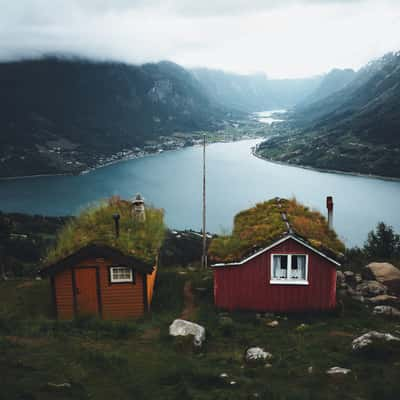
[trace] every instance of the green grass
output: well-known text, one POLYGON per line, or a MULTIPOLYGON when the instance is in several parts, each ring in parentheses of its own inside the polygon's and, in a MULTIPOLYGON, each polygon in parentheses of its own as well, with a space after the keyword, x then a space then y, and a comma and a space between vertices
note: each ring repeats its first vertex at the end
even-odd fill
POLYGON ((147 207, 146 212, 146 218, 144 222, 136 220, 132 217, 132 206, 130 202, 113 196, 109 200, 87 208, 76 218, 69 221, 59 233, 55 247, 49 250, 46 260, 46 264, 51 264, 73 253, 79 249, 89 244, 96 244, 107 245, 115 248, 127 255, 135 257, 153 265, 163 241, 166 228, 163 221, 163 210, 147 207), (120 215, 120 233, 118 238, 115 237, 115 223, 113 217, 116 213, 120 215))
POLYGON ((376 355, 352 353, 350 345, 354 336, 372 329, 395 333, 400 331, 399 322, 373 316, 364 306, 353 302, 346 302, 342 314, 276 315, 279 327, 271 328, 266 325, 270 318, 256 318, 255 313, 238 312, 226 314, 227 318, 221 321, 221 313, 212 306, 212 281, 209 272, 187 272, 181 275, 182 270, 159 271, 152 313, 138 321, 112 322, 92 319, 58 322, 49 318, 51 310, 48 284, 44 281, 31 281, 32 285, 20 286, 21 282, 0 282, 0 340, 1 400, 24 399, 155 399, 272 399, 397 399, 400 391, 400 353, 376 355), (171 338, 168 334, 168 327, 174 318, 179 317, 183 307, 183 284, 190 278, 194 289, 196 309, 194 320, 207 328, 207 340, 202 351, 195 351, 189 343, 171 338), (273 354, 272 367, 246 365, 243 359, 244 351, 250 346, 261 346, 273 354), (334 379, 326 375, 325 370, 334 365, 353 369, 349 376, 334 379), (59 383, 68 382, 72 385, 70 389, 55 389, 47 386, 48 382, 59 383), (219 378, 220 373, 227 373, 229 378, 219 378), (308 373, 309 366, 313 366, 313 374, 308 373), (306 323, 306 328, 298 328, 301 323, 306 323))
POLYGON ((344 245, 338 238, 335 232, 329 227, 325 218, 318 211, 313 211, 299 203, 294 199, 279 199, 275 198, 257 205, 237 214, 234 219, 234 226, 231 235, 220 236, 212 240, 209 251, 210 256, 214 262, 231 262, 240 260, 248 253, 268 245, 287 234, 288 228, 282 218, 282 213, 286 214, 291 227, 295 233, 305 238, 315 247, 323 251, 328 250, 339 256, 345 251, 344 245))

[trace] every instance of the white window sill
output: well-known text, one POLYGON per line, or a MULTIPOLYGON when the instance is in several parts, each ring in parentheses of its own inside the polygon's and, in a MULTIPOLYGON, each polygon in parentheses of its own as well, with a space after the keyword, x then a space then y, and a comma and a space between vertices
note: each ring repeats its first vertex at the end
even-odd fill
POLYGON ((272 279, 274 280, 270 280, 270 284, 291 285, 309 285, 309 282, 305 280, 287 279, 272 279))

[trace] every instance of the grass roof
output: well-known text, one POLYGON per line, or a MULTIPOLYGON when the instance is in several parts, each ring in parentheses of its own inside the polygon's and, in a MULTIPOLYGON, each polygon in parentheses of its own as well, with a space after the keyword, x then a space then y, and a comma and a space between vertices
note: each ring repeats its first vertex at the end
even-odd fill
POLYGON ((46 264, 52 264, 72 254, 76 251, 90 244, 105 245, 117 249, 125 255, 135 257, 147 263, 153 263, 162 244, 166 228, 163 219, 163 210, 146 207, 146 218, 144 222, 133 219, 131 212, 132 208, 131 202, 115 197, 103 202, 97 205, 87 208, 76 218, 72 220, 58 234, 56 246, 47 253, 46 264), (120 231, 119 238, 116 238, 113 214, 120 214, 120 231))
POLYGON ((293 199, 289 200, 276 198, 257 205, 236 215, 234 219, 234 226, 231 235, 219 236, 212 241, 209 250, 209 256, 215 262, 232 262, 237 261, 254 252, 271 244, 275 241, 288 234, 291 229, 295 234, 305 239, 314 247, 322 251, 327 251, 336 255, 342 254, 345 248, 343 243, 339 240, 335 232, 329 228, 326 220, 319 212, 313 211, 293 199), (286 215, 290 228, 286 223, 282 214, 286 215))

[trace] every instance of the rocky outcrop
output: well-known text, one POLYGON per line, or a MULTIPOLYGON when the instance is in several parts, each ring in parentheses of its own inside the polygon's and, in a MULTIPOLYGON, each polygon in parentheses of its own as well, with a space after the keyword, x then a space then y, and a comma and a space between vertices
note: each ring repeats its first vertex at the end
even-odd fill
POLYGON ((388 287, 391 291, 396 293, 400 293, 400 270, 391 264, 384 262, 381 263, 375 262, 369 264, 364 268, 363 275, 368 279, 372 279, 377 281, 383 284, 388 287))

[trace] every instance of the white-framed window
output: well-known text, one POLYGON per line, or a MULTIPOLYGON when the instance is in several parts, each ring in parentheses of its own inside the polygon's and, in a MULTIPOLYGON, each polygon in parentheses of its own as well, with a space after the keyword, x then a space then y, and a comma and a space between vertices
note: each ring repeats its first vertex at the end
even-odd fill
POLYGON ((132 268, 124 266, 114 266, 110 267, 110 282, 112 283, 116 283, 133 282, 134 280, 133 272, 132 268))
POLYGON ((271 275, 270 284, 295 284, 304 285, 308 284, 308 255, 304 254, 271 254, 271 275))

